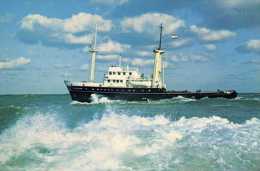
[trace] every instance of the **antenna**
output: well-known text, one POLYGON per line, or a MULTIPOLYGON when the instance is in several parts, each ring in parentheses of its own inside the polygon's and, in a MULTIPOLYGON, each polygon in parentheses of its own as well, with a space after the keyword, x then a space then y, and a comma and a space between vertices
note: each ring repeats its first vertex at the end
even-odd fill
POLYGON ((161 50, 162 36, 163 25, 161 23, 160 28, 160 34, 159 45, 158 50, 161 50))
POLYGON ((122 55, 120 53, 119 58, 119 65, 121 68, 122 60, 122 55))
POLYGON ((97 34, 97 23, 95 26, 95 32, 94 39, 93 50, 96 50, 96 46, 97 34))
POLYGON ((97 53, 96 47, 97 31, 97 24, 96 24, 94 37, 93 39, 92 46, 89 52, 92 54, 91 59, 91 64, 90 77, 90 81, 94 82, 95 80, 95 72, 96 56, 96 51, 97 53))

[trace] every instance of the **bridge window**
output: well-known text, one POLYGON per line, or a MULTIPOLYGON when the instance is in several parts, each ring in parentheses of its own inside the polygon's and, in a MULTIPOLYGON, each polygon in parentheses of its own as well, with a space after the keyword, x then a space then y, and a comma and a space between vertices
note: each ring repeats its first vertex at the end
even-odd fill
POLYGON ((126 72, 123 72, 123 75, 126 75, 126 72))
POLYGON ((117 73, 113 72, 113 76, 114 75, 117 73))
POLYGON ((120 71, 119 73, 118 71, 118 75, 121 75, 120 71))
POLYGON ((119 80, 115 80, 117 81, 118 84, 119 82, 119 80))
POLYGON ((112 72, 109 72, 109 75, 112 75, 112 72))
POLYGON ((123 80, 120 80, 121 83, 123 83, 123 80))
POLYGON ((115 81, 117 80, 113 80, 113 83, 117 82, 115 81))
POLYGON ((108 81, 109 84, 110 82, 110 80, 106 80, 108 81))
POLYGON ((132 72, 129 72, 129 75, 132 75, 132 72))

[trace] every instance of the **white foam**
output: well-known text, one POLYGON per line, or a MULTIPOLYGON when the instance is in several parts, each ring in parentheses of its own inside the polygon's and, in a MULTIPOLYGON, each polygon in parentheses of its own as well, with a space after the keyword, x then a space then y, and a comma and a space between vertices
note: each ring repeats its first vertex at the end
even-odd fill
POLYGON ((90 103, 95 104, 101 104, 99 103, 103 104, 112 103, 112 100, 110 100, 106 97, 101 96, 96 94, 92 94, 91 96, 92 102, 90 103))
POLYGON ((191 102, 196 101, 196 99, 188 98, 186 98, 182 96, 179 96, 175 97, 172 99, 178 102, 191 102))
MULTIPOLYGON (((243 124, 235 124, 226 119, 214 116, 209 118, 182 118, 176 121, 172 121, 160 115, 152 117, 130 116, 122 114, 117 114, 112 111, 108 111, 102 118, 81 125, 73 129, 66 128, 64 124, 52 114, 36 114, 32 116, 28 116, 18 121, 15 126, 6 130, 0 137, 0 167, 15 157, 22 156, 27 151, 31 151, 38 147, 43 147, 48 149, 51 153, 43 154, 36 150, 34 153, 36 158, 41 161, 40 168, 30 164, 24 166, 24 170, 38 171, 48 170, 52 171, 61 170, 67 171, 82 170, 144 170, 149 168, 153 170, 159 170, 164 168, 172 161, 177 169, 185 160, 185 154, 189 154, 188 149, 201 149, 200 153, 190 151, 190 155, 200 155, 206 158, 203 160, 213 160, 215 155, 219 155, 218 165, 223 165, 222 171, 229 163, 221 163, 221 161, 226 161, 225 151, 233 149, 234 153, 244 153, 245 156, 252 152, 260 154, 260 123, 259 119, 254 118, 243 124), (139 164, 141 157, 141 161, 147 160, 146 163, 139 164)), ((233 155, 233 150, 229 152, 233 155)))
POLYGON ((120 102, 120 100, 111 100, 106 97, 100 95, 94 94, 92 94, 91 97, 91 101, 90 103, 86 102, 82 102, 74 101, 71 102, 72 105, 86 105, 101 104, 109 104, 117 102, 120 102))

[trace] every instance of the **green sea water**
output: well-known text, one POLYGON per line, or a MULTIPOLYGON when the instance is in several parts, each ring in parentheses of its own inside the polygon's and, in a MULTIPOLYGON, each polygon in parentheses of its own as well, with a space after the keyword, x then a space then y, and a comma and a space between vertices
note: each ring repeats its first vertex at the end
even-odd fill
POLYGON ((260 94, 240 94, 238 98, 230 100, 221 98, 215 99, 209 99, 193 100, 180 97, 168 100, 144 102, 111 101, 103 97, 94 97, 92 104, 71 102, 69 95, 20 95, 0 96, 0 171, 90 171, 94 170, 145 171, 210 171, 260 171, 260 94))

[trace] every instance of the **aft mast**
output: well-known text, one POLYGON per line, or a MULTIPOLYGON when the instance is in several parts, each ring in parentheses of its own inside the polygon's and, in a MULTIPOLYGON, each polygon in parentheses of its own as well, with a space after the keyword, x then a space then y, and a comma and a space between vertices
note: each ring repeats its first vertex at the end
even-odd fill
POLYGON ((160 35, 159 44, 158 48, 153 51, 155 56, 154 61, 154 67, 153 71, 152 86, 154 88, 163 88, 164 86, 162 82, 164 81, 161 80, 162 66, 162 56, 161 56, 164 52, 161 47, 162 39, 162 33, 163 27, 161 23, 160 28, 160 35))
POLYGON ((91 53, 91 63, 90 68, 91 66, 90 71, 90 75, 89 79, 91 82, 95 82, 95 72, 96 58, 96 54, 97 52, 96 47, 97 31, 97 26, 96 24, 95 32, 93 40, 91 47, 92 48, 88 51, 91 53))

